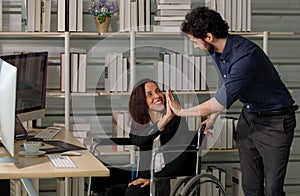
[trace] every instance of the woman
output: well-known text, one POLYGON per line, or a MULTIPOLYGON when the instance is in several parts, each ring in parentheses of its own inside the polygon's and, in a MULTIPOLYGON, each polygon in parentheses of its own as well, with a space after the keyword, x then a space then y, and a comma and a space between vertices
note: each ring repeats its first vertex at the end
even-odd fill
POLYGON ((181 145, 181 152, 173 153, 160 153, 156 154, 154 167, 156 183, 155 185, 156 195, 161 196, 168 196, 170 192, 170 183, 168 178, 156 178, 159 177, 163 177, 183 175, 192 175, 193 170, 185 173, 181 172, 189 168, 195 168, 195 165, 191 166, 187 166, 188 163, 196 163, 190 160, 191 158, 195 158, 195 156, 187 158, 187 153, 182 153, 191 142, 194 135, 188 132, 188 128, 185 120, 177 116, 173 113, 168 105, 165 106, 165 98, 155 81, 144 79, 139 82, 132 91, 129 102, 129 111, 132 118, 130 137, 133 144, 139 146, 140 150, 140 158, 137 179, 128 184, 116 185, 112 186, 106 193, 106 196, 119 195, 131 196, 140 195, 150 195, 150 172, 153 148, 167 147, 169 145, 181 145))

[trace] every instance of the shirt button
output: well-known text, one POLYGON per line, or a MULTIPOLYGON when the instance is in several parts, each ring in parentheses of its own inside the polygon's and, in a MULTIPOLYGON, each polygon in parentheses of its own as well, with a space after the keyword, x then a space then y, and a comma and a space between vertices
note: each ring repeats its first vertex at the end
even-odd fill
POLYGON ((221 62, 226 63, 226 61, 224 60, 221 62))
POLYGON ((226 78, 228 76, 224 75, 223 77, 226 78))
POLYGON ((249 104, 248 106, 247 104, 246 108, 250 108, 249 104))

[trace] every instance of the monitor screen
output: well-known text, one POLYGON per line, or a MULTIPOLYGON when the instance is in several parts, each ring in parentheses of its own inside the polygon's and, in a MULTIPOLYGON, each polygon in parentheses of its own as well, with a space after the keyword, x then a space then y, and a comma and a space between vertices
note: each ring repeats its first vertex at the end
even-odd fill
POLYGON ((11 55, 1 56, 0 58, 13 65, 17 67, 17 77, 16 114, 21 121, 33 120, 38 119, 44 117, 45 113, 46 84, 47 70, 47 66, 48 52, 32 52, 28 53, 24 53, 11 55))
POLYGON ((15 67, 4 61, 3 62, 0 58, 0 136, 1 142, 10 154, 12 156, 14 156, 14 139, 15 135, 14 131, 15 125, 15 113, 16 91, 17 70, 16 67, 15 67))

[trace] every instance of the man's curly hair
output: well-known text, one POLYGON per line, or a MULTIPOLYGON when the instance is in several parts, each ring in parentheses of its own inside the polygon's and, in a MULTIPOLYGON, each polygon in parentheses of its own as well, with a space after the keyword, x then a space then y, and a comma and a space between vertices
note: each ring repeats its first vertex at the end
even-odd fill
POLYGON ((206 7, 198 7, 196 8, 195 8, 189 13, 185 16, 185 20, 182 24, 181 27, 181 31, 185 33, 193 35, 195 38, 199 38, 202 39, 206 38, 206 34, 209 33, 213 34, 216 38, 224 38, 228 35, 228 31, 229 27, 226 21, 222 19, 221 15, 217 12, 213 10, 211 10, 206 7))

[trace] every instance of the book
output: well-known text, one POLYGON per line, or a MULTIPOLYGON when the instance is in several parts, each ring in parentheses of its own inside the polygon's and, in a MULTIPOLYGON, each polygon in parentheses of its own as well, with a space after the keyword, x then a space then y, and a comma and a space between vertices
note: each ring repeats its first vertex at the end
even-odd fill
POLYGON ((124 31, 130 31, 131 23, 131 4, 130 0, 124 0, 125 13, 124 20, 125 18, 124 25, 124 31))
POLYGON ((220 143, 219 149, 227 149, 227 136, 228 126, 228 122, 227 118, 223 118, 222 120, 223 124, 220 134, 218 138, 220 141, 220 142, 219 145, 220 143))
MULTIPOLYGON (((156 0, 156 4, 180 4, 184 1, 181 0, 156 0)), ((191 0, 185 0, 184 3, 191 3, 191 0)))
POLYGON ((177 77, 176 73, 177 71, 176 67, 177 61, 176 63, 177 59, 177 56, 175 52, 171 52, 170 55, 170 66, 169 64, 170 71, 170 75, 169 79, 170 83, 170 88, 174 90, 176 90, 177 89, 176 84, 176 79, 177 81, 176 75, 177 77))
POLYGON ((83 30, 83 0, 77 0, 77 32, 82 32, 83 30))
MULTIPOLYGON (((218 168, 215 166, 208 166, 207 169, 210 173, 211 172, 212 175, 216 177, 216 178, 220 180, 219 173, 219 168, 218 168)), ((219 196, 219 190, 218 188, 213 185, 215 184, 210 184, 212 185, 208 188, 210 188, 212 192, 212 196, 219 196)))
POLYGON ((165 9, 165 10, 169 9, 182 10, 182 9, 189 10, 191 9, 191 4, 158 4, 157 6, 157 10, 161 10, 165 9))
POLYGON ((142 31, 141 32, 145 31, 145 0, 138 0, 138 31, 142 31))
POLYGON ((242 187, 242 173, 240 169, 241 168, 236 168, 235 166, 232 170, 232 196, 244 196, 244 193, 242 187))
POLYGON ((194 89, 195 91, 199 91, 200 90, 201 76, 201 57, 199 56, 195 56, 194 62, 195 68, 195 78, 194 89))
POLYGON ((34 32, 35 28, 35 0, 27 0, 27 27, 27 31, 30 32, 34 32))
POLYGON ((243 15, 242 10, 243 4, 243 0, 237 0, 237 8, 236 23, 236 31, 242 31, 242 21, 243 15))
POLYGON ((224 20, 225 20, 225 12, 226 0, 216 0, 216 11, 219 12, 219 13, 224 20))
POLYGON ((194 60, 194 56, 192 55, 188 57, 188 62, 189 60, 188 65, 188 89, 189 91, 193 91, 194 89, 195 80, 194 76, 195 72, 194 60))
POLYGON ((120 32, 124 32, 125 30, 125 0, 121 0, 119 3, 119 30, 120 32))
POLYGON ((35 25, 34 29, 36 32, 40 32, 41 30, 41 0, 35 0, 35 20, 34 25, 35 25))
POLYGON ((65 27, 66 27, 66 14, 67 16, 66 8, 67 10, 66 0, 57 0, 57 31, 59 32, 67 30, 65 27))
POLYGON ((67 15, 68 13, 69 24, 68 22, 69 26, 69 31, 73 31, 73 32, 77 31, 77 13, 78 15, 77 10, 77 1, 71 0, 70 0, 68 5, 69 7, 67 15))
POLYGON ((231 20, 232 18, 231 23, 231 31, 237 31, 237 1, 239 0, 231 0, 231 9, 232 7, 231 12, 231 20))
POLYGON ((233 129, 234 123, 233 118, 227 117, 224 118, 228 121, 227 124, 227 137, 226 135, 227 140, 226 145, 227 143, 227 149, 232 149, 233 147, 233 129))
POLYGON ((176 56, 176 90, 177 90, 181 91, 182 89, 182 55, 181 53, 177 53, 176 56))
POLYGON ((175 10, 169 9, 171 10, 158 10, 156 14, 158 16, 185 16, 188 12, 188 10, 175 10))
POLYGON ((86 92, 87 84, 87 54, 85 53, 79 53, 79 58, 78 75, 78 92, 86 92))
POLYGON ((185 17, 183 16, 154 16, 154 21, 183 21, 185 17))
POLYGON ((151 0, 145 0, 145 31, 151 31, 151 0))
POLYGON ((162 54, 163 64, 163 89, 161 90, 166 90, 169 86, 170 88, 170 53, 166 52, 162 54))
POLYGON ((163 90, 163 65, 164 67, 163 62, 162 60, 158 60, 160 61, 155 61, 154 64, 155 76, 155 80, 156 80, 158 85, 161 90, 163 90))
POLYGON ((247 14, 246 12, 247 16, 247 24, 246 31, 250 32, 252 29, 252 23, 251 25, 252 20, 252 16, 251 15, 252 11, 252 7, 251 3, 252 5, 252 0, 247 0, 247 14))
POLYGON ((200 86, 200 90, 207 90, 206 84, 207 72, 207 57, 205 56, 201 56, 201 77, 200 86))
POLYGON ((182 89, 183 91, 187 91, 188 90, 189 78, 189 74, 188 76, 189 72, 188 68, 189 64, 189 56, 186 54, 184 54, 182 60, 182 89))
POLYGON ((124 57, 123 60, 123 71, 122 75, 123 80, 122 85, 123 83, 122 87, 122 91, 124 92, 127 92, 128 91, 129 81, 129 71, 128 73, 129 67, 128 58, 124 57))
POLYGON ((78 65, 79 67, 78 58, 79 54, 77 53, 71 53, 70 56, 70 61, 71 75, 70 79, 72 80, 70 80, 71 86, 71 92, 78 92, 78 65))
POLYGON ((153 32, 180 32, 181 30, 180 31, 180 26, 153 26, 153 32))
POLYGON ((138 31, 138 11, 137 0, 134 0, 130 2, 130 28, 134 31, 138 31))
POLYGON ((231 0, 227 0, 229 1, 226 1, 225 6, 225 21, 228 23, 229 27, 229 31, 231 31, 231 27, 232 15, 232 11, 231 11, 232 9, 231 0))
POLYGON ((247 11, 247 5, 248 7, 247 2, 247 0, 242 0, 242 6, 241 10, 242 14, 241 25, 241 31, 245 32, 246 30, 247 32, 247 16, 248 18, 247 11))
POLYGON ((0 0, 0 33, 2 30, 2 0, 0 0))
POLYGON ((61 92, 65 92, 66 81, 65 80, 65 55, 64 53, 60 53, 60 90, 61 92))
POLYGON ((116 72, 116 91, 120 92, 122 91, 123 83, 123 54, 121 53, 117 53, 116 56, 116 69, 117 67, 116 72))
POLYGON ((158 21, 158 25, 161 26, 169 26, 178 27, 179 26, 180 27, 182 23, 182 21, 174 21, 164 20, 160 20, 162 21, 158 21))

